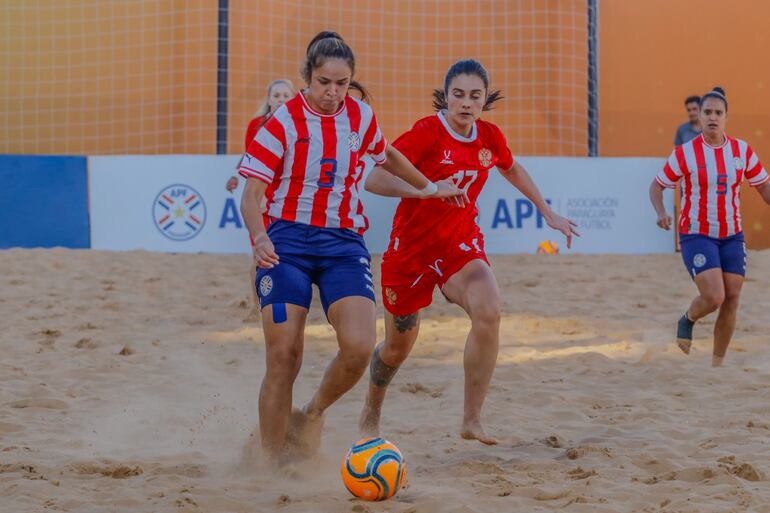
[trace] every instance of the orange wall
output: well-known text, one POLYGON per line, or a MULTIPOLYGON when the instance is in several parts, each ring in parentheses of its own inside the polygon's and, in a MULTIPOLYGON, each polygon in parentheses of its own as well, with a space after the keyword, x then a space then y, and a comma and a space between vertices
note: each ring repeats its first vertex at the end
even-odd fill
POLYGON ((320 30, 333 29, 340 33, 355 51, 357 59, 356 77, 373 93, 372 104, 387 138, 394 139, 420 118, 431 113, 432 89, 442 86, 445 72, 457 59, 472 57, 479 59, 489 71, 493 88, 500 88, 506 97, 487 117, 500 124, 510 141, 512 149, 518 154, 585 155, 587 146, 586 85, 587 70, 586 49, 586 5, 584 0, 506 0, 454 0, 450 2, 431 0, 362 0, 357 2, 262 0, 255 11, 253 0, 231 0, 230 104, 229 131, 239 136, 229 138, 231 152, 242 151, 242 134, 250 116, 264 97, 266 85, 275 78, 287 77, 300 87, 299 71, 308 41, 320 30))
POLYGON ((8 32, 0 41, 0 50, 3 78, 0 82, 0 153, 64 154, 179 153, 214 153, 215 145, 210 132, 216 116, 216 74, 216 46, 209 43, 216 40, 216 3, 209 0, 149 0, 134 2, 119 0, 82 0, 74 3, 57 0, 8 1, 0 12, 8 32))
MULTIPOLYGON (((723 86, 729 98, 728 133, 748 141, 766 164, 770 165, 770 68, 767 64, 767 51, 770 45, 766 24, 770 18, 770 2, 763 0, 735 0, 726 3, 722 0, 600 0, 599 151, 602 156, 666 156, 671 152, 676 127, 687 120, 682 100, 692 94, 702 94, 715 85, 723 86)), ((750 247, 770 247, 770 209, 755 192, 744 186, 743 201, 744 230, 750 247)))
MULTIPOLYGON (((241 152, 246 123, 263 98, 265 85, 277 77, 289 77, 301 86, 298 72, 308 40, 319 30, 331 28, 341 33, 353 46, 358 58, 357 77, 372 91, 374 108, 387 136, 392 139, 411 126, 415 120, 431 112, 431 89, 441 86, 445 70, 458 58, 477 57, 489 68, 493 84, 507 96, 488 117, 504 127, 516 154, 583 155, 586 150, 586 0, 451 0, 360 0, 352 3, 333 0, 230 0, 228 152, 241 152)), ((7 3, 0 13, 10 32, 0 39, 0 57, 4 76, 0 84, 0 152, 84 154, 127 153, 214 153, 216 133, 217 0, 77 0, 27 0, 7 3)))

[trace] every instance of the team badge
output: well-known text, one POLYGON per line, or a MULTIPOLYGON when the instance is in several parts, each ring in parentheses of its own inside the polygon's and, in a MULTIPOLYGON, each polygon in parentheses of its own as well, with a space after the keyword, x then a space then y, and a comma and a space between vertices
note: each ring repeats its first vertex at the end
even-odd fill
POLYGON ((185 241, 193 238, 201 231, 205 224, 206 218, 206 207, 202 196, 190 186, 182 184, 173 184, 162 189, 155 198, 153 205, 153 222, 162 235, 174 241, 185 241))
POLYGON ((693 262, 694 266, 698 268, 702 267, 704 266, 706 262, 706 258, 704 254, 698 253, 693 258, 693 262))
POLYGON ((478 157, 480 164, 485 168, 491 166, 492 160, 492 154, 490 150, 486 148, 481 148, 483 149, 479 150, 478 157))
POLYGON ((387 287, 385 291, 386 298, 389 304, 394 305, 396 304, 397 300, 397 293, 393 290, 391 288, 387 287))
POLYGON ((269 295, 273 288, 273 283, 272 279, 269 275, 265 275, 260 281, 259 287, 260 295, 263 297, 269 295))
POLYGON ((733 163, 736 170, 742 170, 744 167, 744 163, 742 159, 738 157, 733 158, 733 163))
POLYGON ((356 152, 360 149, 361 143, 360 138, 357 132, 351 132, 348 137, 348 143, 350 151, 356 152))

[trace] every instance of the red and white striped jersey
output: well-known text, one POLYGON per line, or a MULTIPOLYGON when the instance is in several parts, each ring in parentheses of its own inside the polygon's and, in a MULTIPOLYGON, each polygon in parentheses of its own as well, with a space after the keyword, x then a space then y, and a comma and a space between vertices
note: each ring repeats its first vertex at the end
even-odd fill
POLYGON ((382 164, 385 160, 386 141, 380 130, 372 109, 365 103, 350 96, 346 97, 340 109, 334 114, 326 115, 313 111, 301 92, 276 111, 257 133, 242 160, 239 171, 242 176, 260 179, 268 184, 266 192, 268 215, 275 218, 322 227, 347 228, 355 229, 361 233, 368 227, 368 220, 363 214, 363 206, 359 198, 358 187, 365 164, 360 159, 365 155, 371 155, 375 163, 382 164))
POLYGON ((683 178, 682 195, 682 206, 679 222, 679 231, 683 234, 700 234, 715 238, 724 238, 741 232, 740 197, 740 188, 742 180, 746 178, 751 186, 756 187, 768 181, 770 177, 757 156, 745 141, 725 136, 725 143, 719 147, 710 146, 701 134, 690 141, 675 148, 664 167, 655 178, 662 187, 673 188, 679 180, 683 178))

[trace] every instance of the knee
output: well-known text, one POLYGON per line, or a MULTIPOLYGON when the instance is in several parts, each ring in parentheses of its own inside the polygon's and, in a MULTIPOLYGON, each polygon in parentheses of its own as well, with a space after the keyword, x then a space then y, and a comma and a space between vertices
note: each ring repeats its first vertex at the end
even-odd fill
POLYGON ((701 296, 707 308, 710 312, 714 311, 720 308, 725 301, 725 295, 724 291, 712 291, 701 296))
POLYGON ((740 292, 727 292, 722 303, 722 308, 737 308, 739 301, 740 292))
POLYGON ((471 315, 470 315, 472 323, 486 326, 495 327, 499 325, 500 321, 500 307, 499 298, 488 298, 480 300, 471 310, 471 315))
POLYGON ((302 354, 301 350, 293 348, 283 348, 269 352, 268 361, 266 372, 266 376, 276 380, 293 380, 299 370, 302 360, 302 354))
POLYGON ((362 337, 355 340, 348 341, 340 348, 340 358, 348 369, 360 369, 363 371, 369 363, 376 340, 362 337))
POLYGON ((407 344, 394 344, 384 344, 380 351, 380 357, 387 366, 397 367, 401 365, 407 358, 410 352, 411 346, 407 344))

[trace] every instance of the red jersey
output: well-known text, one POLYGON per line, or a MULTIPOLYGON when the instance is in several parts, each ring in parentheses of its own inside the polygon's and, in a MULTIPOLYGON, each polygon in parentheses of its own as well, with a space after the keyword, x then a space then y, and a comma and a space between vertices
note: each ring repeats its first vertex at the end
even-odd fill
POLYGON ((247 151, 250 144, 255 137, 259 129, 265 121, 265 116, 258 116, 253 119, 249 122, 245 136, 245 144, 244 151, 247 151))
POLYGON ((476 219, 478 212, 476 201, 488 177, 489 171, 495 167, 506 170, 513 166, 513 156, 500 129, 494 124, 481 120, 475 121, 469 137, 463 137, 452 130, 443 114, 439 112, 416 122, 412 129, 398 138, 393 144, 417 168, 432 182, 451 177, 456 186, 465 190, 471 203, 463 208, 453 206, 439 199, 427 199, 405 198, 400 201, 394 219, 390 243, 385 257, 400 258, 413 256, 437 248, 442 248, 457 241, 469 239, 480 232, 476 219))
POLYGON ((313 111, 301 92, 279 108, 258 131, 242 160, 239 171, 242 176, 256 178, 267 183, 267 212, 270 217, 322 227, 351 228, 361 233, 369 226, 359 196, 358 187, 364 167, 362 157, 369 154, 377 165, 384 163, 387 142, 381 132, 370 105, 348 95, 337 112, 328 115, 313 111))
POLYGON ((744 178, 754 187, 761 185, 770 179, 756 154, 745 141, 725 136, 725 143, 719 147, 710 146, 701 134, 683 145, 676 147, 663 168, 656 177, 657 182, 664 187, 673 188, 681 178, 684 182, 682 193, 682 207, 679 222, 679 229, 681 234, 698 234, 716 238, 724 238, 741 232, 740 197, 740 185, 744 178))

